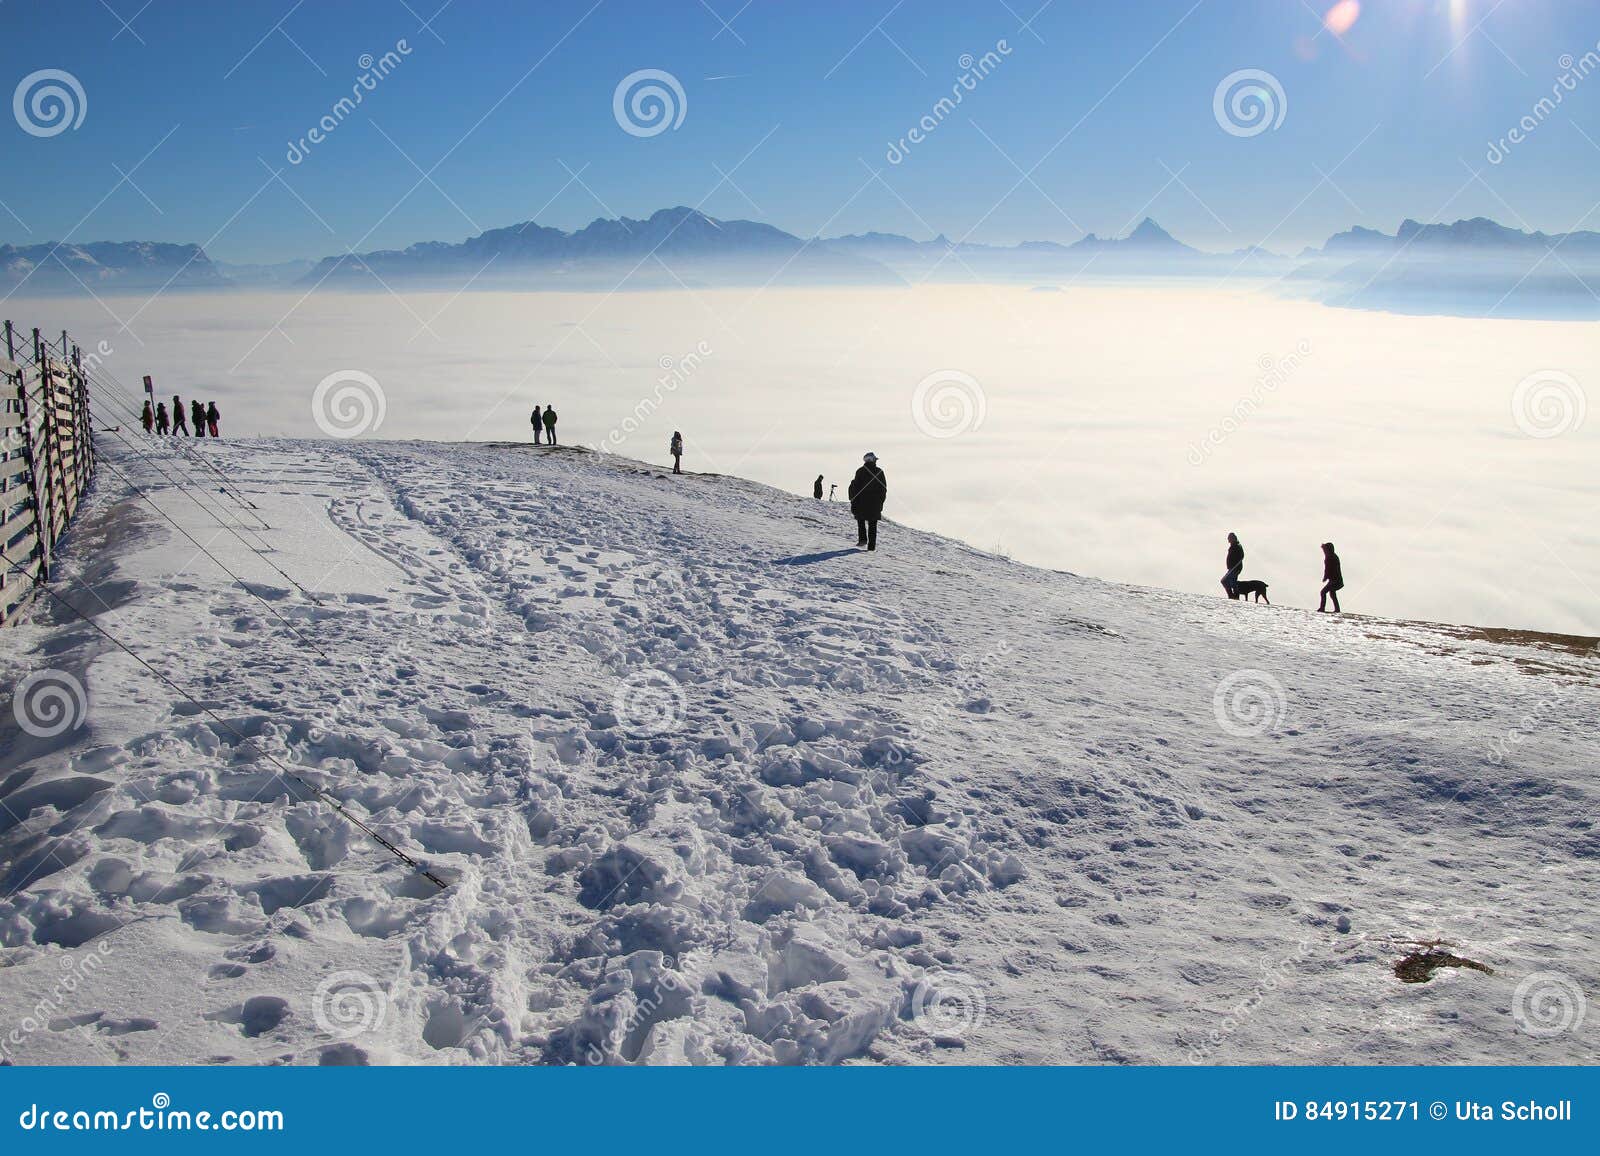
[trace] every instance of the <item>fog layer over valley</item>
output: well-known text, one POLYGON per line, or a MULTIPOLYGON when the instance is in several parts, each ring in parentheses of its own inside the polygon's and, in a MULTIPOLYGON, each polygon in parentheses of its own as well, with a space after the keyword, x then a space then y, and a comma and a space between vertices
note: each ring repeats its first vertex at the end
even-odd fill
MULTIPOLYGON (((11 301, 10 316, 69 330, 130 388, 152 372, 158 394, 218 400, 225 435, 325 436, 311 403, 319 382, 343 370, 369 374, 382 391, 382 410, 351 417, 367 436, 453 440, 529 440, 528 412, 536 402, 558 407, 562 441, 661 462, 674 429, 685 434, 685 469, 735 474, 805 493, 819 472, 843 488, 864 450, 878 452, 891 482, 887 516, 1044 566, 1144 585, 1218 594, 1226 532, 1237 531, 1249 552, 1243 576, 1268 581, 1275 605, 1315 606, 1322 540, 1336 541, 1345 565, 1347 611, 1582 633, 1600 632, 1592 575, 1600 572, 1600 544, 1593 529, 1597 425, 1583 420, 1584 387, 1600 379, 1600 349, 1592 323, 1415 316, 1341 309, 1259 293, 1147 282, 1115 285, 700 289, 617 293, 247 292, 11 301)), ((119 419, 104 399, 96 416, 119 419)))

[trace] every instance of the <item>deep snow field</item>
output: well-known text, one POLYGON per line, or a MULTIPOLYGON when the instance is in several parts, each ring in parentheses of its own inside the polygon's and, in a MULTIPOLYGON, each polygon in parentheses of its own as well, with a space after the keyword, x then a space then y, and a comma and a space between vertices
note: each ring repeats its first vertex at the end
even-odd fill
POLYGON ((580 450, 482 444, 270 440, 186 445, 220 474, 162 444, 101 436, 102 467, 50 587, 21 625, 0 632, 0 685, 19 696, 0 710, 0 1054, 13 1063, 1594 1063, 1600 1012, 1583 1018, 1582 996, 1600 994, 1596 657, 1589 643, 1227 602, 1029 568, 946 539, 886 523, 876 555, 855 551, 847 511, 725 476, 685 475, 580 450), (1491 969, 1442 968, 1429 983, 1400 983, 1393 964, 1432 940, 1491 969), (351 825, 283 768, 330 796, 446 884, 444 891, 351 825), (44 671, 65 691, 66 718, 49 716, 44 671), (158 680, 112 638, 181 687, 158 680))

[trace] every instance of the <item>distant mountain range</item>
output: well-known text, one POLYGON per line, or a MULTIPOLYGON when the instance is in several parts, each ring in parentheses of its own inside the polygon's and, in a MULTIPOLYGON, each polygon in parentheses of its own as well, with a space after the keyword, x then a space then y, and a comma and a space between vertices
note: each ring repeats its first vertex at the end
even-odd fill
POLYGON ((51 243, 20 247, 0 243, 0 284, 14 284, 26 281, 43 289, 84 289, 96 291, 124 286, 159 286, 167 282, 184 287, 221 287, 229 283, 198 245, 151 242, 51 243))
POLYGON ((1552 235, 1511 229, 1486 217, 1457 220, 1452 224, 1423 224, 1411 219, 1403 220, 1393 236, 1359 226, 1335 235, 1319 250, 1307 249, 1301 256, 1331 256, 1387 254, 1408 250, 1418 255, 1440 252, 1459 253, 1502 254, 1547 253, 1559 247, 1565 253, 1590 255, 1600 253, 1600 232, 1586 231, 1552 235))
POLYGON ((353 287, 385 284, 493 287, 586 288, 625 282, 632 287, 734 284, 898 284, 924 280, 1044 283, 1087 276, 1257 276, 1274 278, 1288 289, 1336 304, 1433 311, 1600 315, 1600 304, 1575 266, 1600 260, 1600 232, 1527 233, 1482 217, 1435 225, 1405 219, 1392 235, 1358 225, 1292 257, 1254 246, 1229 253, 1203 252, 1179 241, 1147 217, 1123 237, 1103 238, 1091 233, 1068 245, 1046 240, 999 246, 876 232, 807 240, 762 222, 719 219, 682 206, 658 211, 645 219, 601 218, 574 232, 527 222, 483 232, 462 242, 426 241, 405 248, 263 265, 230 265, 214 262, 195 244, 120 242, 0 247, 0 285, 49 291, 114 291, 120 288, 353 287), (1445 299, 1447 308, 1430 308, 1432 298, 1445 299))

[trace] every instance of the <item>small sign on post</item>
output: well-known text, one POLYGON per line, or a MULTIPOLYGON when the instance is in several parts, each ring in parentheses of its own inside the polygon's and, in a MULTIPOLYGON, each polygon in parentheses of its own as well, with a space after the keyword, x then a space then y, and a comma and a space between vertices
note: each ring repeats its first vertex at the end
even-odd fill
POLYGON ((154 398, 153 389, 153 383, 151 375, 143 375, 144 389, 148 399, 153 402, 154 398))

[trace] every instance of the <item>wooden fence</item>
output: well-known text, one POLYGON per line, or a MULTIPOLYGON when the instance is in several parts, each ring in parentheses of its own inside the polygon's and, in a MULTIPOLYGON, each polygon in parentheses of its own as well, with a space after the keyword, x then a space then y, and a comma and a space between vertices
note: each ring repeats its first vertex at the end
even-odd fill
POLYGON ((79 350, 64 331, 58 342, 43 340, 36 328, 27 337, 8 320, 4 323, 5 357, 0 360, 0 504, 0 623, 9 623, 32 598, 38 583, 49 581, 54 548, 72 520, 95 469, 87 379, 79 350))

